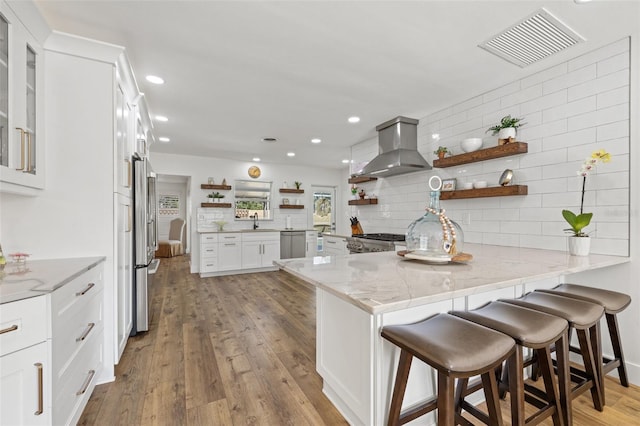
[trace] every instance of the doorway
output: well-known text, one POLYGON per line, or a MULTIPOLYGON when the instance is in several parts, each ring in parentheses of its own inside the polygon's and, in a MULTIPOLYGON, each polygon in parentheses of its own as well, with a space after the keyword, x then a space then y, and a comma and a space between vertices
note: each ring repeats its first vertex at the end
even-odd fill
POLYGON ((316 186, 312 185, 313 209, 309 209, 311 215, 310 222, 313 229, 318 232, 318 252, 322 252, 323 244, 322 233, 327 232, 335 233, 336 227, 335 207, 336 191, 336 187, 316 186))
POLYGON ((185 230, 183 234, 183 245, 185 253, 190 253, 191 233, 191 220, 190 183, 191 177, 174 175, 158 174, 157 179, 158 219, 158 240, 168 240, 169 230, 171 220, 178 218, 185 220, 185 230))

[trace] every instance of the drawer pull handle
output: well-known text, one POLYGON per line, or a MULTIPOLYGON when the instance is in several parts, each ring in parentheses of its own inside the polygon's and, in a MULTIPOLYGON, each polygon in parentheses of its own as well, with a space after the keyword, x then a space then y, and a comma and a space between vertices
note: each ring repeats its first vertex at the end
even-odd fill
POLYGON ((76 338, 76 342, 80 342, 86 339, 86 338, 94 327, 95 325, 95 323, 91 322, 93 323, 89 323, 86 329, 80 337, 76 338))
POLYGON ((95 286, 95 283, 89 283, 86 288, 82 291, 76 293, 76 296, 82 296, 85 294, 95 286))
POLYGON ((15 325, 15 324, 7 328, 0 330, 0 334, 2 334, 18 330, 18 325, 15 325))
POLYGON ((36 363, 33 365, 37 368, 38 382, 38 410, 33 415, 41 415, 43 412, 43 367, 42 363, 36 363))
POLYGON ((84 394, 88 388, 95 374, 95 370, 90 370, 87 378, 83 384, 82 388, 77 393, 76 391, 76 396, 78 396, 84 394))

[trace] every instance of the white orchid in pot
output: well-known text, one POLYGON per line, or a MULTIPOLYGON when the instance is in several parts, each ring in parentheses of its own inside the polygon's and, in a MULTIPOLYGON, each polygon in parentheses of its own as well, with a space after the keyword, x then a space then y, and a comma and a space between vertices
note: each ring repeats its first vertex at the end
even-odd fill
POLYGON ((608 163, 611 159, 611 154, 603 150, 599 150, 592 153, 591 157, 586 159, 581 168, 577 173, 583 178, 582 186, 580 212, 577 215, 569 210, 562 210, 562 215, 571 227, 563 230, 571 235, 569 238, 569 251, 571 255, 584 256, 589 255, 590 243, 589 235, 583 231, 590 223, 594 213, 587 213, 583 212, 586 181, 588 174, 593 171, 599 162, 608 163))

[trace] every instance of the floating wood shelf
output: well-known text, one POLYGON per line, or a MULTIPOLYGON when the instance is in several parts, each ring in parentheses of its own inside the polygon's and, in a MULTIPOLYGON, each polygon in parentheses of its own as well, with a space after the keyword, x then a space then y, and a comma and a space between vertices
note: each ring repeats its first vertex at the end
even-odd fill
POLYGON ((284 188, 280 188, 279 191, 281 193, 301 194, 305 193, 303 189, 294 189, 284 188))
POLYGON ((287 204, 283 204, 279 205, 280 210, 281 209, 304 209, 304 205, 290 205, 292 204, 286 205, 287 204))
POLYGON ((499 146, 483 149, 476 151, 452 156, 441 159, 437 159, 433 161, 433 166, 437 168, 444 168, 481 161, 520 154, 528 152, 528 144, 524 142, 515 142, 499 146))
POLYGON ((212 208, 231 208, 233 204, 229 203, 201 203, 201 207, 212 208))
POLYGON ((356 177, 352 177, 348 179, 348 183, 351 184, 363 183, 371 181, 376 181, 377 179, 376 177, 360 176, 356 177))
POLYGON ((512 185, 510 186, 502 186, 467 190, 445 191, 441 191, 440 196, 440 200, 462 199, 471 198, 494 197, 506 196, 527 195, 528 193, 528 187, 525 185, 512 185))
POLYGON ((348 204, 351 205, 363 205, 378 204, 378 199, 376 198, 372 198, 374 199, 365 199, 353 200, 349 200, 348 204))
POLYGON ((201 189, 206 189, 225 190, 230 190, 233 188, 229 185, 224 185, 206 184, 201 184, 201 189))

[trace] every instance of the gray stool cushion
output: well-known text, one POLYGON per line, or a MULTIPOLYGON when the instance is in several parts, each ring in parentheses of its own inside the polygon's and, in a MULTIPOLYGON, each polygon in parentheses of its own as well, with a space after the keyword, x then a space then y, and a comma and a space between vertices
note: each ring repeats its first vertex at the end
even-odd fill
POLYGON ((522 346, 533 347, 547 346, 558 339, 562 333, 568 329, 568 323, 566 319, 516 305, 500 302, 493 302, 472 311, 453 311, 449 313, 503 333, 513 338, 522 346))
POLYGON ((596 288, 573 284, 562 284, 550 290, 535 290, 538 291, 562 295, 583 300, 603 305, 607 314, 615 314, 625 309, 631 302, 631 297, 622 293, 596 288))
POLYGON ((526 307, 564 318, 577 328, 581 328, 589 327, 599 320, 604 315, 604 309, 601 305, 585 301, 570 298, 554 294, 544 293, 535 291, 517 299, 505 299, 501 301, 526 307))
POLYGON ((513 339, 503 334, 487 328, 447 314, 440 314, 414 324, 385 326, 382 330, 382 336, 401 348, 406 350, 434 368, 451 373, 472 373, 480 371, 486 371, 487 367, 505 358, 515 348, 515 343, 513 339))

